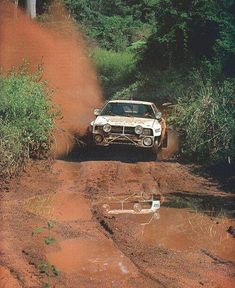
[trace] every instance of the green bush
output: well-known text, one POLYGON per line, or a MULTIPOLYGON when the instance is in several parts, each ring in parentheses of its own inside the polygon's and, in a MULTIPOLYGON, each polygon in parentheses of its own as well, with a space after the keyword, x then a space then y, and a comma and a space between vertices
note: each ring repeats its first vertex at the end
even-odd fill
POLYGON ((230 161, 235 158, 235 122, 234 118, 235 114, 234 99, 235 89, 234 82, 231 80, 216 84, 207 78, 207 80, 203 80, 197 72, 194 76, 194 85, 186 90, 183 96, 179 98, 173 114, 171 120, 182 133, 182 153, 190 159, 199 161, 212 163, 230 161))
POLYGON ((29 74, 26 66, 24 65, 20 69, 9 72, 7 76, 0 75, 0 160, 0 175, 12 175, 17 172, 24 162, 31 157, 37 158, 44 157, 49 152, 51 143, 50 136, 53 126, 53 119, 55 114, 51 105, 49 96, 51 92, 49 90, 46 83, 39 80, 41 76, 41 72, 39 71, 31 75, 29 74))
POLYGON ((135 62, 134 56, 131 52, 125 51, 127 52, 118 52, 108 51, 100 48, 91 51, 91 57, 96 66, 97 71, 100 76, 100 81, 103 88, 105 98, 110 99, 116 92, 121 90, 126 87, 132 82, 134 78, 135 62))

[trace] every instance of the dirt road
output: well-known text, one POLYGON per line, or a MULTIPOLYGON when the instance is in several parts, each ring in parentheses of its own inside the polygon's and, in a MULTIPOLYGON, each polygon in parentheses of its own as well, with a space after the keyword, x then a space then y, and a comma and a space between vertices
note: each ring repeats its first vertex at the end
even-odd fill
POLYGON ((43 283, 50 283, 50 287, 208 287, 235 287, 234 275, 235 271, 235 239, 226 231, 230 226, 234 226, 234 194, 222 191, 213 183, 192 173, 192 168, 175 162, 156 162, 151 160, 151 155, 145 155, 139 150, 114 148, 106 151, 88 152, 82 155, 73 155, 65 160, 55 161, 52 166, 34 163, 28 167, 21 177, 11 182, 8 186, 2 187, 1 198, 1 236, 0 287, 42 287, 43 283), (133 214, 107 215, 102 211, 102 205, 110 202, 110 196, 139 194, 143 189, 151 193, 160 193, 166 198, 156 218, 152 214, 142 215, 133 214), (51 233, 57 242, 46 246, 43 241, 48 235, 47 228, 42 233, 32 236, 32 232, 36 227, 46 226, 48 221, 53 221, 54 226, 51 233), (41 262, 54 264, 61 272, 59 276, 49 277, 39 269, 41 262))

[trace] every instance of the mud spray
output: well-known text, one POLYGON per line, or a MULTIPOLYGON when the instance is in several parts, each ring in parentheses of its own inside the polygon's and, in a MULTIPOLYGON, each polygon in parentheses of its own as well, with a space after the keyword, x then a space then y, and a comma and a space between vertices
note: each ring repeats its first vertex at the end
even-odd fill
POLYGON ((5 74, 12 66, 17 67, 25 60, 29 62, 31 71, 35 71, 39 65, 43 65, 43 77, 54 90, 53 101, 62 113, 63 119, 57 122, 57 128, 55 134, 55 149, 57 157, 69 152, 74 143, 74 135, 78 134, 82 135, 85 132, 92 117, 93 108, 101 105, 102 100, 101 91, 98 84, 96 74, 86 54, 86 47, 83 39, 76 25, 62 6, 57 3, 49 10, 54 11, 48 16, 49 20, 43 25, 29 19, 25 13, 7 1, 0 1, 0 64, 5 74))

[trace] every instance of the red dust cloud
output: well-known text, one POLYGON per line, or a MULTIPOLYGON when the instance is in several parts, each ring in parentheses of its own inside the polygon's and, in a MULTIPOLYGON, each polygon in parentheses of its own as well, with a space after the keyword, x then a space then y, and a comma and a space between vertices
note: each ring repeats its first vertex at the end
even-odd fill
POLYGON ((77 134, 83 135, 86 130, 92 117, 93 109, 101 105, 102 101, 101 91, 97 81, 96 73, 86 54, 84 41, 76 26, 71 19, 69 19, 68 14, 64 8, 58 5, 52 8, 53 14, 49 16, 50 21, 43 25, 29 19, 24 12, 14 6, 7 1, 0 1, 0 65, 4 74, 12 67, 16 67, 22 64, 24 60, 28 61, 32 71, 36 70, 39 65, 43 64, 43 79, 47 80, 50 87, 54 89, 53 101, 62 113, 63 119, 57 122, 57 128, 55 134, 56 152, 59 157, 68 152, 71 148, 74 141, 74 135, 77 134))

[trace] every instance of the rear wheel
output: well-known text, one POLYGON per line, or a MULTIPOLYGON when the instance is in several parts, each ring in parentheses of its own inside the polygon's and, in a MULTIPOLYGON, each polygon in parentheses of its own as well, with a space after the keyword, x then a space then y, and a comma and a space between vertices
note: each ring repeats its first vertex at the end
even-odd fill
POLYGON ((135 203, 133 206, 133 210, 138 213, 142 210, 142 207, 140 203, 135 203))

